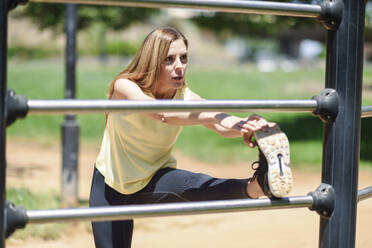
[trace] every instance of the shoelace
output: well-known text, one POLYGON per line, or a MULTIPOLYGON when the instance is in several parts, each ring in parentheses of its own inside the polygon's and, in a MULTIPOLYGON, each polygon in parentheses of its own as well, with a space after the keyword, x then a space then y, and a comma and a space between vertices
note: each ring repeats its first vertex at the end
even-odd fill
POLYGON ((252 170, 258 171, 256 170, 258 170, 260 166, 259 161, 256 161, 252 163, 251 166, 252 170))

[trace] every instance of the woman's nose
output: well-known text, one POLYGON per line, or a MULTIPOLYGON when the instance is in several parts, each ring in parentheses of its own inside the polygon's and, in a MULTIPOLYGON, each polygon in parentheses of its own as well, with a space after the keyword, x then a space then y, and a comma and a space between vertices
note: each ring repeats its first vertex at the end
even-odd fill
POLYGON ((182 68, 183 67, 183 63, 182 63, 180 58, 177 58, 175 62, 175 68, 182 68))

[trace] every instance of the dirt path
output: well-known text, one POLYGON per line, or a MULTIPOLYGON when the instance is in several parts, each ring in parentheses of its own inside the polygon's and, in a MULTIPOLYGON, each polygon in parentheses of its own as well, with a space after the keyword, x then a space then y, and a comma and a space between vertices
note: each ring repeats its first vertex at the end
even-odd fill
MULTIPOLYGON (((207 248, 232 247, 263 247, 267 248, 282 247, 317 247, 319 224, 318 215, 306 209, 292 209, 290 210, 277 210, 205 215, 141 219, 136 221, 133 242, 133 248, 162 247, 176 247, 180 248, 199 247, 207 248)), ((41 144, 26 140, 12 140, 7 142, 7 158, 8 162, 7 181, 7 186, 23 186, 28 187, 35 191, 59 191, 60 181, 61 148, 55 144, 41 144)), ((36 247, 71 248, 94 247, 92 235, 87 225, 81 224, 71 224, 71 229, 59 239, 46 241, 39 238, 30 238, 26 240, 19 240, 11 238, 7 240, 7 247, 14 248, 32 248, 36 247)), ((251 175, 248 164, 236 164, 229 166, 214 166, 177 154, 179 167, 193 171, 204 172, 217 177, 232 177, 241 178, 251 175)), ((80 149, 79 172, 79 198, 88 200, 91 176, 97 149, 91 146, 81 145, 80 149)), ((372 200, 365 200, 358 205, 357 238, 356 247, 361 248, 371 247, 370 230, 372 219, 372 200)), ((295 188, 291 195, 305 195, 309 192, 314 190, 320 182, 320 172, 309 172, 294 170, 295 188)), ((359 188, 367 187, 372 185, 372 170, 360 170, 359 188)))

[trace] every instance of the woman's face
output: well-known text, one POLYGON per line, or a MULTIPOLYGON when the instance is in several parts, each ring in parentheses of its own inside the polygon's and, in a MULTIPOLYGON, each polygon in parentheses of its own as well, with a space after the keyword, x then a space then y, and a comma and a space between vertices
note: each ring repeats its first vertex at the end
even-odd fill
POLYGON ((170 44, 169 50, 167 56, 161 65, 160 75, 158 81, 157 90, 156 94, 165 98, 172 98, 177 88, 182 88, 185 82, 185 77, 186 71, 188 64, 188 58, 187 47, 182 39, 178 39, 170 44))

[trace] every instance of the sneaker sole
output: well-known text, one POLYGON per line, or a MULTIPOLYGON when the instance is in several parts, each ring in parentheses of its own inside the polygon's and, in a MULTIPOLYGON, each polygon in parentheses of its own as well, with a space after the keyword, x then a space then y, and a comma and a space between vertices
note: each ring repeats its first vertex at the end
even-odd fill
POLYGON ((265 128, 259 131, 255 132, 256 141, 259 147, 266 158, 268 163, 268 182, 270 190, 273 195, 274 196, 279 198, 288 195, 291 190, 293 186, 293 179, 291 170, 289 165, 290 163, 290 159, 289 142, 287 136, 282 132, 278 126, 274 126, 276 127, 265 128))

